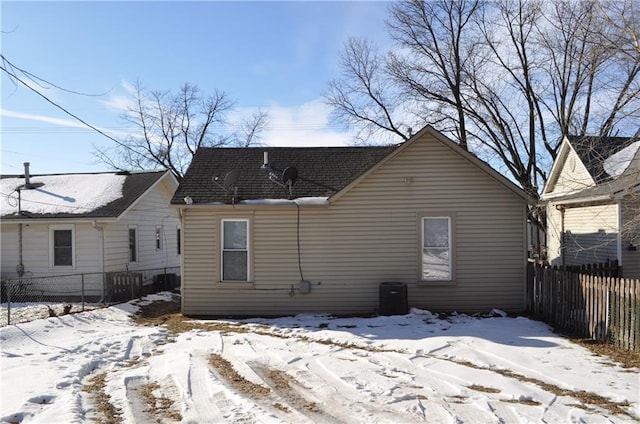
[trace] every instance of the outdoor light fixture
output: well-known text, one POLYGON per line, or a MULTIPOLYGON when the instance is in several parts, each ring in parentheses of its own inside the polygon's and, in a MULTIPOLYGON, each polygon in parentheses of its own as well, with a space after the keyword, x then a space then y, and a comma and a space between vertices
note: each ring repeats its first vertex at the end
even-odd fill
POLYGON ((629 241, 629 246, 627 248, 628 251, 635 251, 637 250, 637 246, 634 245, 632 241, 630 243, 629 241))

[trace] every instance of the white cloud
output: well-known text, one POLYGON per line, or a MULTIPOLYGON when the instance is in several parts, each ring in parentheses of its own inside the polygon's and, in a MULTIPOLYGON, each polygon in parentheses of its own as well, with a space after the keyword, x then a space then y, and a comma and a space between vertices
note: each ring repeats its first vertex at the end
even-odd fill
POLYGON ((134 106, 134 101, 133 101, 136 90, 134 86, 126 80, 121 80, 121 86, 124 92, 123 94, 112 94, 108 100, 102 102, 105 107, 110 110, 118 112, 124 112, 128 110, 134 106))
MULTIPOLYGON (((7 118, 12 118, 45 123, 67 128, 75 128, 90 131, 94 131, 93 129, 79 121, 74 119, 58 118, 51 117, 49 116, 26 113, 0 108, 0 116, 7 118)), ((93 127, 98 129, 104 133, 117 137, 125 137, 131 134, 127 132, 119 130, 106 128, 91 124, 93 127)))
POLYGON ((88 128, 83 124, 76 120, 69 119, 55 118, 47 116, 18 112, 10 110, 0 108, 0 116, 41 122, 67 127, 76 128, 88 128))
MULTIPOLYGON (((330 108, 320 98, 298 105, 286 107, 273 103, 262 109, 269 114, 267 128, 261 135, 260 143, 267 146, 280 147, 312 147, 345 146, 353 144, 353 135, 331 125, 329 120, 330 108)), ((229 115, 230 121, 234 122, 252 114, 257 108, 240 108, 229 115)))

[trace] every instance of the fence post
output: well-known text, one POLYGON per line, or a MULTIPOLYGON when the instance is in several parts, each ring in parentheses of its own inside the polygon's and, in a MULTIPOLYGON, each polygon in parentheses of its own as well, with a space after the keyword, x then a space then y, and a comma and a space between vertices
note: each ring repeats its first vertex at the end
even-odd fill
POLYGON ((85 291, 85 286, 84 273, 82 273, 81 276, 81 296, 82 310, 84 313, 85 305, 85 295, 84 297, 85 291))
POLYGON ((11 280, 7 280, 7 306, 8 304, 7 311, 7 325, 11 325, 11 295, 12 287, 11 280))

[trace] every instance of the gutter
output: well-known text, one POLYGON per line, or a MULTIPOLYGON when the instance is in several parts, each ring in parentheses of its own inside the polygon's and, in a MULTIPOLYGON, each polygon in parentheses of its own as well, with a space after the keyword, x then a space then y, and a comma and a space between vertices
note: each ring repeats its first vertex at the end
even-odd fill
POLYGON ((559 197, 556 197, 540 199, 540 203, 543 204, 554 203, 558 206, 565 206, 569 207, 576 206, 588 203, 597 203, 614 200, 613 194, 604 194, 606 195, 591 196, 579 198, 553 201, 559 197))
POLYGON ((29 218, 20 218, 14 219, 10 217, 0 217, 1 224, 59 224, 63 222, 66 223, 85 223, 93 225, 97 221, 106 223, 113 222, 117 222, 117 218, 87 218, 77 219, 73 217, 54 218, 54 217, 41 218, 37 217, 29 218))

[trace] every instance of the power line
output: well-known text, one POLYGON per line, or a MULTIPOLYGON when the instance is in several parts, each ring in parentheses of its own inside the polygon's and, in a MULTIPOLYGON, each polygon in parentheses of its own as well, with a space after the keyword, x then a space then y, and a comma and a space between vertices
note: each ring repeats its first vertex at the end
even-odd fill
POLYGON ((65 113, 88 127, 119 145, 138 155, 141 154, 126 144, 121 142, 115 138, 105 133, 99 129, 66 109, 60 105, 49 99, 49 98, 32 87, 12 72, 5 67, 5 63, 9 65, 12 69, 16 69, 22 72, 31 79, 30 74, 26 73, 19 68, 15 66, 0 53, 0 58, 2 62, 0 69, 6 73, 16 81, 17 81, 52 105, 59 109, 65 113))

